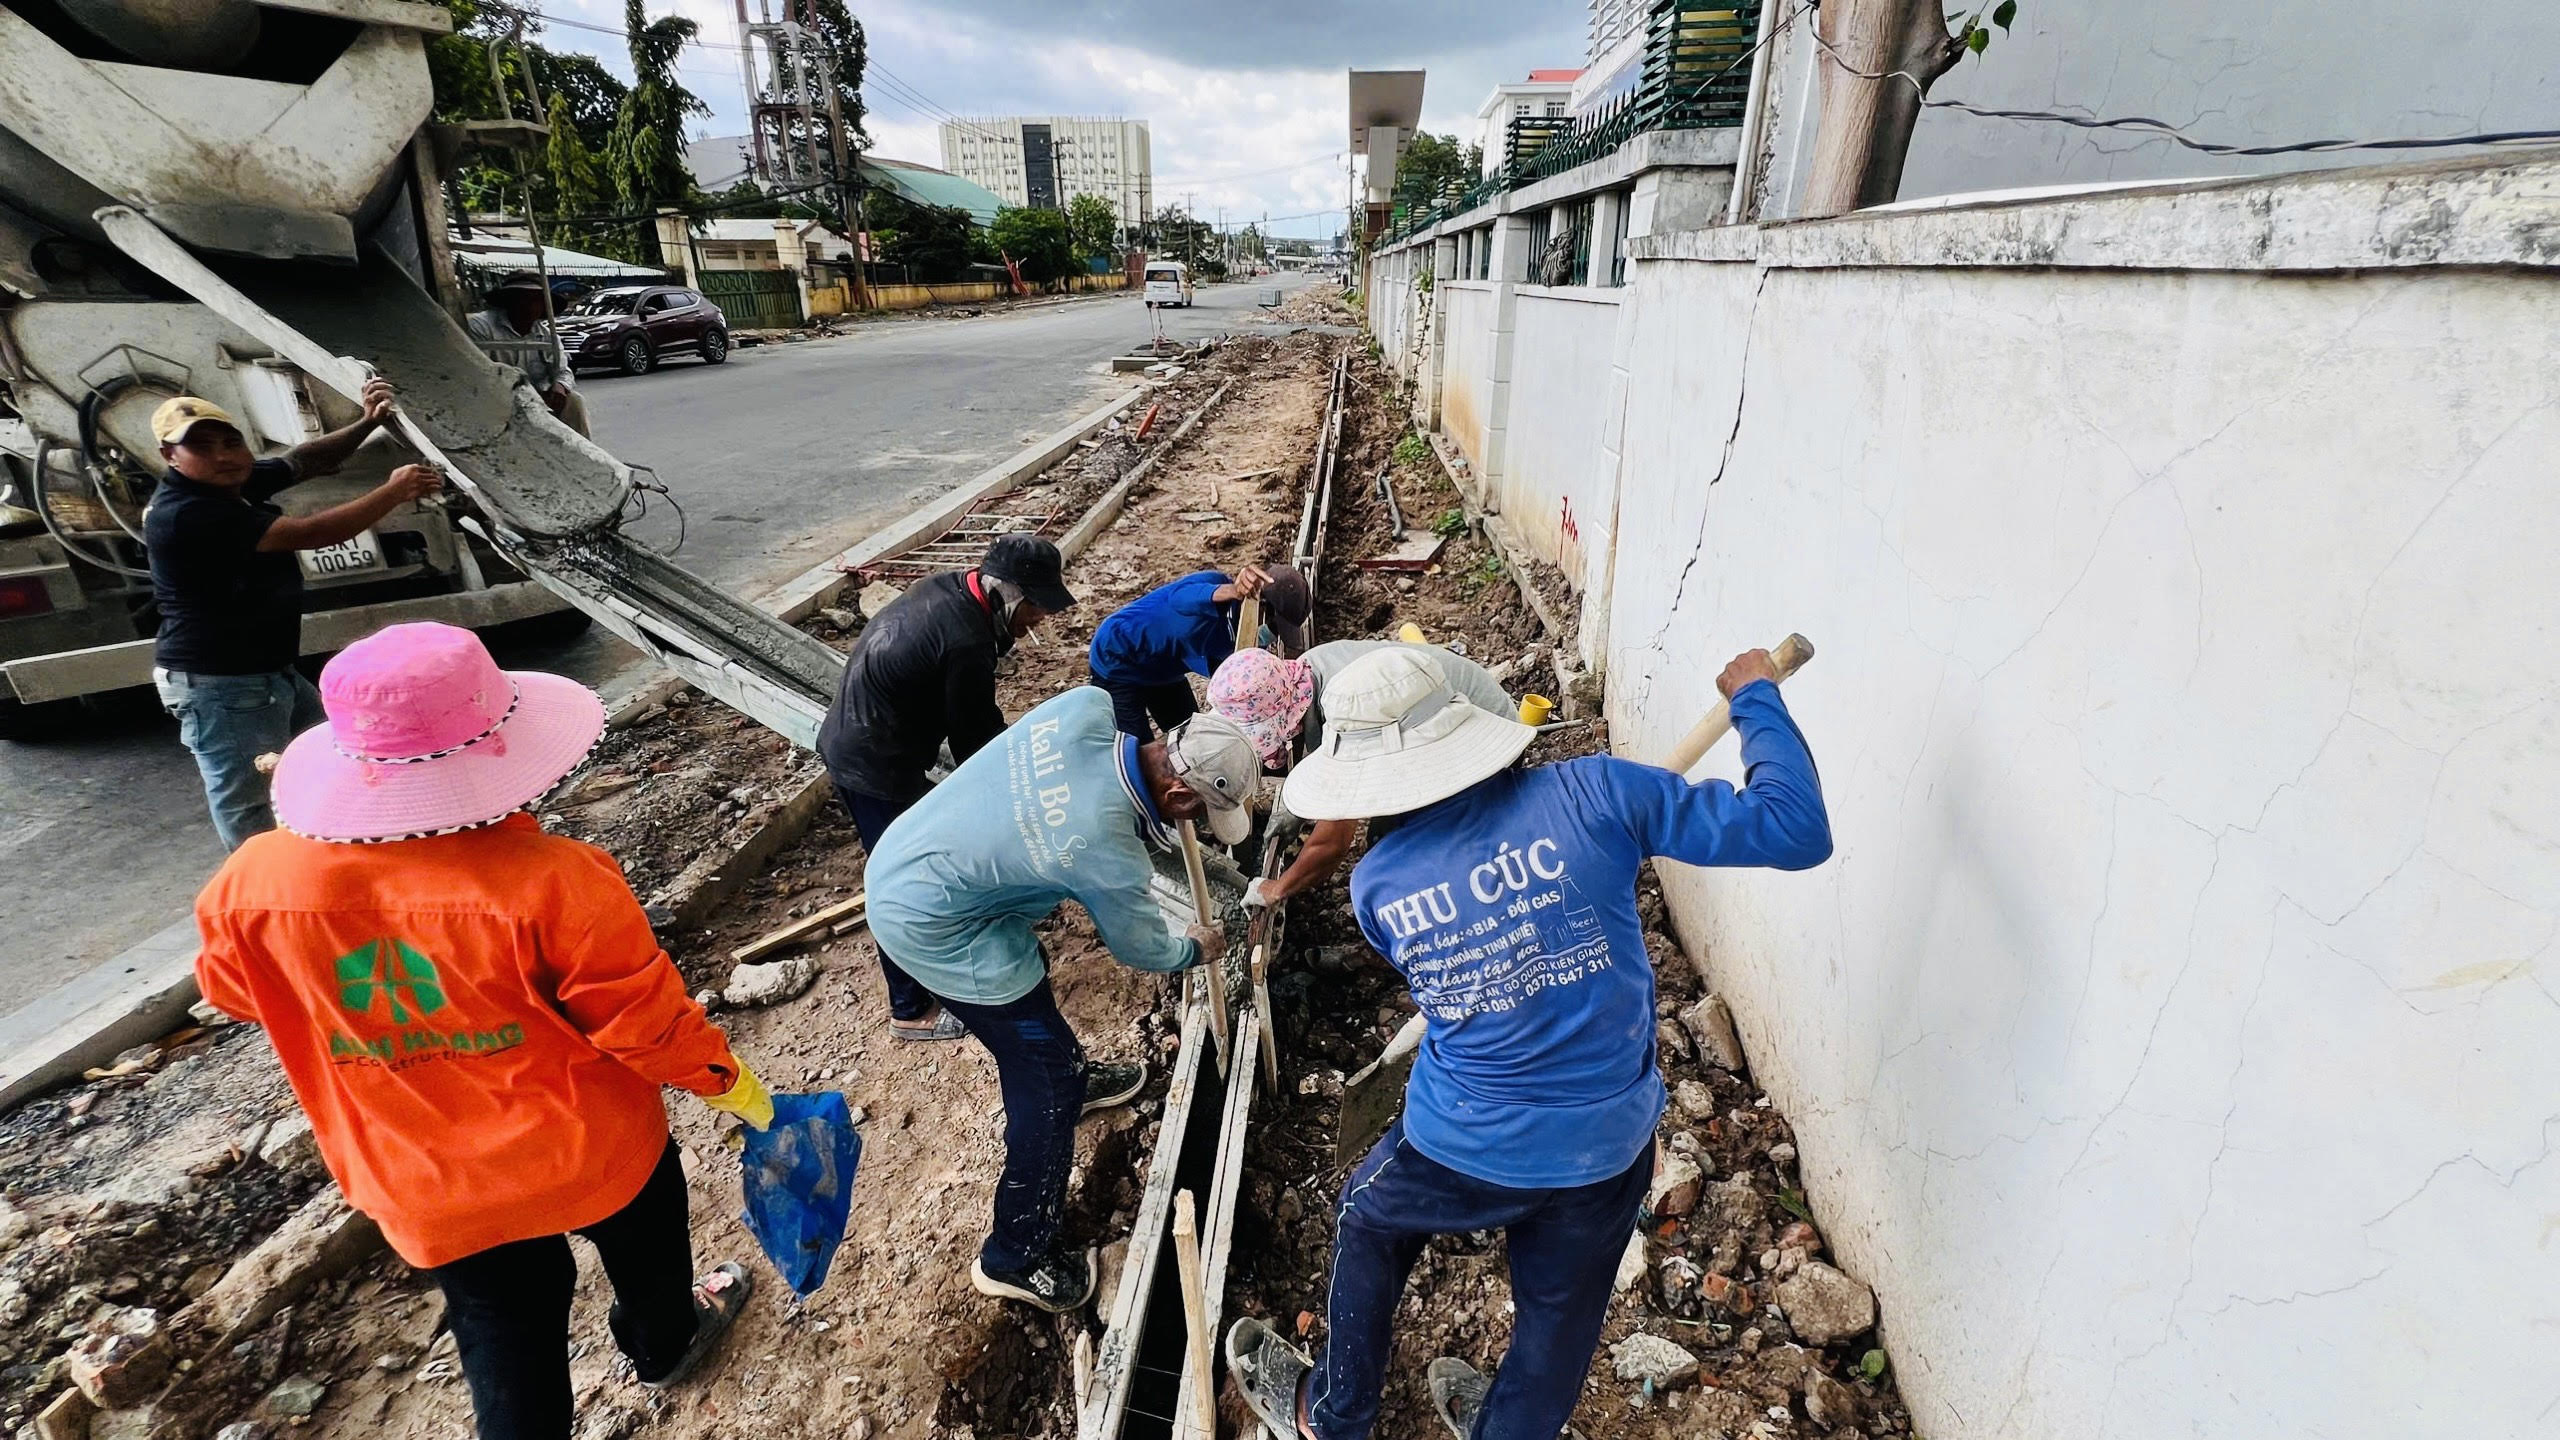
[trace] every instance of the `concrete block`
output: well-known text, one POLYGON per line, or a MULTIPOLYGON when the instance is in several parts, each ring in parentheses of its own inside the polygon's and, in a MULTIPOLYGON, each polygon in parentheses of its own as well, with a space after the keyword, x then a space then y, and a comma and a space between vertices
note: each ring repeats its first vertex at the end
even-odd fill
POLYGON ((216 1348, 226 1348, 301 1297, 319 1282, 343 1273, 383 1248, 380 1227, 369 1217, 352 1209, 334 1185, 314 1196, 274 1234, 234 1264, 215 1285, 179 1317, 190 1333, 208 1332, 217 1337, 216 1348))
POLYGON ((66 1358, 67 1373, 79 1392, 100 1409, 121 1409, 143 1404, 159 1391, 171 1372, 175 1354, 156 1311, 138 1307, 109 1307, 92 1320, 89 1331, 73 1344, 66 1358))

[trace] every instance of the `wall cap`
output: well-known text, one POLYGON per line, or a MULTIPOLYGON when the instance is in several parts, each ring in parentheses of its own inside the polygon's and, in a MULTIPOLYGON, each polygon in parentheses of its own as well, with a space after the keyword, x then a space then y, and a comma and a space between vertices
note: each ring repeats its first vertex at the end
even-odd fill
POLYGON ((1631 240, 1631 259, 1742 262, 1787 268, 2009 267, 2280 272, 2487 266, 2560 269, 2560 146, 2513 154, 2215 180, 2077 188, 2064 192, 1943 197, 1829 219, 1696 229, 1631 240))

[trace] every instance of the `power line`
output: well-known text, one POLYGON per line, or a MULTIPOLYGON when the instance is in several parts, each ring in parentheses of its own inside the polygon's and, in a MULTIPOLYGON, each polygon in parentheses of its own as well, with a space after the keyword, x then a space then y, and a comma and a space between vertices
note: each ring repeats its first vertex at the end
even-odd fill
POLYGON ((1293 172, 1319 165, 1328 165, 1342 156, 1344 151, 1334 150, 1308 159, 1258 170, 1226 174, 1177 177, 1160 177, 1160 183, 1175 184, 1212 184, 1279 173, 1293 172))

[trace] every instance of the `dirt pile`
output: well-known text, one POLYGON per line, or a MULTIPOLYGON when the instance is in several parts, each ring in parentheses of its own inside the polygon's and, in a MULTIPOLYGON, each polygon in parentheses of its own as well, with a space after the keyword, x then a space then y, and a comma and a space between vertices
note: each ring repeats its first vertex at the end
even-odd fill
POLYGON ((1343 288, 1330 281, 1317 281, 1287 293, 1270 313, 1270 319, 1283 324, 1336 324, 1354 321, 1356 317, 1348 306, 1343 288))

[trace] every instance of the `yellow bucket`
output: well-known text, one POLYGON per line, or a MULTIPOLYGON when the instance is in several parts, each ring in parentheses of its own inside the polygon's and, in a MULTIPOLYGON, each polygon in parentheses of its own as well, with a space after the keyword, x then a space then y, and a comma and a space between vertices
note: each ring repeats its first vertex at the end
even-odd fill
POLYGON ((1518 710, 1518 720, 1523 724, 1535 726, 1547 724, 1556 707, 1554 700, 1535 694, 1528 694, 1521 697, 1518 710))

